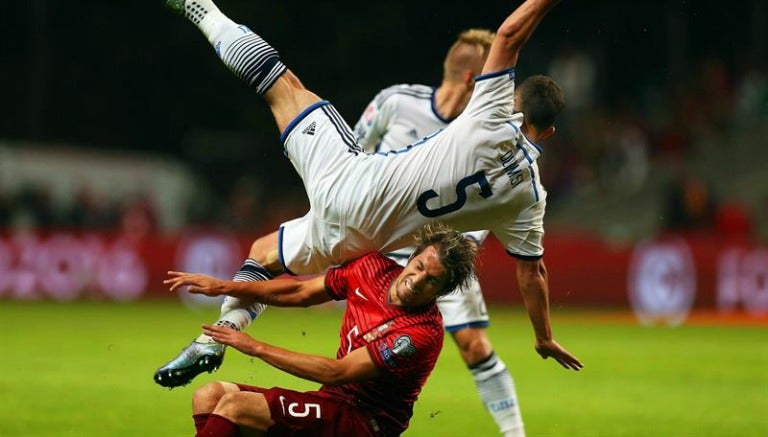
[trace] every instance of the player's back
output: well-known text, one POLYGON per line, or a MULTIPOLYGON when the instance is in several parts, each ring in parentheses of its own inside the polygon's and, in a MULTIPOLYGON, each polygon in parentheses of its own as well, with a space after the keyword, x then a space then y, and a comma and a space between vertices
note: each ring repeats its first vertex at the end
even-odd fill
POLYGON ((377 94, 367 107, 355 126, 354 131, 357 140, 366 152, 385 152, 398 149, 415 142, 440 129, 444 128, 449 122, 438 113, 435 106, 435 88, 423 85, 400 84, 388 87, 377 94))
MULTIPOLYGON (((323 249, 333 265, 356 258, 370 251, 390 252, 411 245, 413 235, 427 222, 440 221, 460 231, 490 230, 510 250, 517 251, 516 242, 522 234, 531 231, 543 234, 543 214, 546 194, 539 181, 536 160, 541 150, 520 131, 524 116, 513 111, 514 82, 512 69, 477 79, 474 92, 465 111, 444 129, 399 150, 372 154, 356 152, 339 155, 328 170, 329 179, 315 178, 312 200, 313 220, 325 229, 332 223, 332 232, 324 232, 323 249)), ((534 256, 542 251, 537 242, 535 247, 521 254, 534 256)))
POLYGON ((479 81, 469 105, 460 116, 444 129, 424 139, 399 150, 360 157, 361 165, 359 171, 367 174, 371 187, 360 186, 354 187, 364 199, 349 210, 358 221, 357 226, 349 226, 351 232, 360 231, 359 239, 371 238, 377 250, 390 251, 410 243, 410 235, 428 221, 442 221, 459 230, 466 231, 488 229, 498 235, 514 223, 522 210, 545 198, 545 192, 539 181, 536 161, 541 149, 525 137, 520 129, 523 119, 522 114, 514 114, 512 108, 513 88, 504 75, 479 81))

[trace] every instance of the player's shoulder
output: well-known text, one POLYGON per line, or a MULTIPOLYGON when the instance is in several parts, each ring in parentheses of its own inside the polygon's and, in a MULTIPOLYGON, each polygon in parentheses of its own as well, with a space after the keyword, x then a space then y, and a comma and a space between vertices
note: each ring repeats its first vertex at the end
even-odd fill
POLYGON ((411 322, 400 330, 401 334, 409 335, 416 339, 424 346, 428 348, 435 348, 439 349, 442 345, 444 334, 444 330, 442 318, 438 309, 426 311, 418 315, 411 314, 411 322))
POLYGON ((417 84, 397 84, 384 89, 377 95, 376 100, 377 105, 381 106, 386 102, 392 102, 400 99, 431 100, 435 89, 429 86, 417 84))
POLYGON ((475 86, 473 90, 472 97, 474 99, 482 98, 484 96, 493 100, 499 99, 497 93, 513 93, 515 89, 515 72, 514 68, 508 69, 482 75, 475 77, 475 86))
POLYGON ((399 267, 398 264, 393 261, 379 252, 374 251, 366 254, 354 260, 350 261, 347 265, 350 267, 357 269, 362 269, 372 273, 375 272, 382 272, 391 270, 394 268, 399 267))

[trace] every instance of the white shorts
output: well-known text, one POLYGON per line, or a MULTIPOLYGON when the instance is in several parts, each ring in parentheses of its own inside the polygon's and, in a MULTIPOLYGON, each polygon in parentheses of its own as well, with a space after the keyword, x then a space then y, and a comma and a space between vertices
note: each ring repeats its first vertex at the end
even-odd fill
POLYGON ((475 278, 467 286, 437 299, 437 303, 443 317, 443 322, 445 330, 452 333, 467 328, 483 328, 489 326, 489 319, 482 291, 479 283, 475 278))
POLYGON ((302 179, 312 208, 305 216, 283 223, 279 230, 279 260, 286 272, 297 275, 319 273, 330 267, 360 256, 372 249, 356 250, 354 246, 344 242, 344 224, 347 218, 336 212, 345 209, 328 207, 338 201, 334 196, 336 186, 345 178, 343 163, 349 163, 351 158, 362 150, 355 140, 349 127, 327 101, 322 101, 308 107, 287 126, 281 138, 285 146, 285 153, 302 179))

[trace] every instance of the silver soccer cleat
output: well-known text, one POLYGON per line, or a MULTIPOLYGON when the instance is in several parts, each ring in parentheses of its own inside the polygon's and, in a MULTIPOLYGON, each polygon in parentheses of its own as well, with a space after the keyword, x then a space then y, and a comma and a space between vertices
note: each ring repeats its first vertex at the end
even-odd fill
POLYGON ((205 372, 211 373, 219 368, 223 361, 226 346, 219 343, 212 342, 208 343, 201 343, 193 341, 186 347, 172 360, 158 369, 153 376, 156 383, 164 387, 168 387, 172 388, 189 384, 198 374, 205 372))

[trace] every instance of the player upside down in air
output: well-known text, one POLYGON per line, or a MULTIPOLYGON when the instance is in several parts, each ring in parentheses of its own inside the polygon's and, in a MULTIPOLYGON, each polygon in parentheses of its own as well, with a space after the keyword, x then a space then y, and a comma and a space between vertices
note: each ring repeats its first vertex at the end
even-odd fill
MULTIPOLYGON (((208 39, 225 65, 265 99, 276 121, 286 153, 304 183, 311 207, 305 216, 283 223, 277 231, 255 240, 241 269, 234 276, 235 281, 265 281, 284 272, 301 275, 318 273, 372 251, 388 252, 407 246, 416 232, 426 223, 440 221, 462 231, 486 229, 493 233, 516 261, 516 278, 534 331, 536 352, 544 358, 552 358, 566 369, 580 370, 582 363, 554 340, 550 325, 547 272, 543 260, 543 220, 547 195, 540 181, 536 160, 543 149, 537 143, 554 134, 554 119, 563 107, 561 90, 553 80, 543 77, 525 83, 516 93, 513 72, 521 48, 558 0, 527 0, 508 16, 498 29, 465 111, 443 130, 395 152, 366 154, 355 140, 353 132, 330 103, 305 88, 296 75, 281 62, 276 51, 259 36, 225 16, 211 0, 165 0, 168 5, 191 20, 208 39)), ((188 384, 199 373, 216 369, 222 362, 225 346, 203 333, 176 357, 156 371, 154 378, 158 384, 171 387, 188 384)), ((226 298, 216 325, 242 330, 262 312, 266 305, 244 298, 226 298)))
MULTIPOLYGON (((464 110, 472 94, 476 76, 480 75, 494 36, 492 31, 481 29, 471 29, 462 32, 450 48, 443 63, 443 80, 438 88, 422 85, 404 84, 391 86, 379 92, 367 107, 354 128, 356 138, 366 152, 393 152, 417 140, 444 128, 464 110)), ((521 412, 513 379, 504 362, 495 352, 486 331, 489 324, 489 318, 479 281, 473 279, 462 290, 439 297, 437 303, 442 315, 445 329, 452 337, 475 382, 477 391, 484 406, 496 423, 501 433, 508 437, 521 437, 525 435, 521 412)), ((386 255, 404 266, 413 250, 413 246, 386 255)), ((465 233, 466 237, 481 245, 488 235, 488 230, 465 233)))

